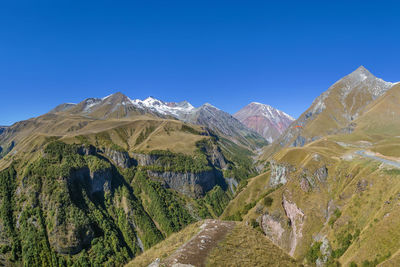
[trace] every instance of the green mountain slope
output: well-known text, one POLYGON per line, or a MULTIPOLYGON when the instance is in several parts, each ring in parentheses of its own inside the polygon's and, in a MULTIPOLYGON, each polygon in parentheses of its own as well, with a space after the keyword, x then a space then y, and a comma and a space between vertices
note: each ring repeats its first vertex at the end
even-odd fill
POLYGON ((94 118, 57 111, 24 121, 3 129, 0 135, 0 145, 5 148, 0 161, 0 229, 4 229, 0 234, 0 264, 6 265, 47 266, 122 265, 185 226, 198 220, 219 216, 232 197, 236 186, 231 181, 240 182, 257 171, 251 164, 253 153, 204 127, 187 124, 176 120, 156 117, 151 114, 136 115, 132 113, 130 117, 94 118))

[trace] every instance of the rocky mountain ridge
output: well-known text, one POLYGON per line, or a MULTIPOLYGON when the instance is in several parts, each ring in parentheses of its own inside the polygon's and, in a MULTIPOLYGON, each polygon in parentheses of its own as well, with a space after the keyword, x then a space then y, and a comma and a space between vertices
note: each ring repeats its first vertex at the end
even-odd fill
POLYGON ((308 143, 319 139, 327 135, 342 133, 349 133, 353 131, 355 126, 354 121, 364 112, 366 107, 372 102, 381 96, 397 83, 386 82, 381 79, 373 76, 365 67, 361 66, 354 71, 336 82, 326 91, 316 98, 308 109, 295 121, 284 132, 267 151, 266 155, 270 156, 283 147, 291 146, 300 147, 308 143))
POLYGON ((150 97, 143 100, 133 100, 121 93, 117 93, 101 98, 89 98, 77 104, 67 103, 69 104, 61 104, 51 111, 51 113, 60 112, 65 112, 73 114, 77 114, 89 117, 101 119, 114 118, 125 118, 141 114, 149 114, 163 118, 174 118, 182 121, 188 123, 205 126, 214 131, 221 133, 236 143, 244 145, 253 149, 267 144, 264 138, 255 131, 247 127, 231 115, 207 103, 197 108, 193 107, 189 102, 183 101, 178 103, 172 102, 166 102, 150 97))

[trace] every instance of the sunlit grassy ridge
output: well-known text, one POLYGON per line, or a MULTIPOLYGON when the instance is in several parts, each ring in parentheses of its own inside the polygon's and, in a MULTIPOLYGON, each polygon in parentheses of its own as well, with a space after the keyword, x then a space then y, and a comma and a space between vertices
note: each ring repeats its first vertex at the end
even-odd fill
POLYGON ((158 258, 162 260, 170 255, 177 249, 185 243, 196 234, 200 231, 200 227, 203 222, 200 221, 193 224, 189 225, 179 232, 173 234, 167 238, 163 241, 154 246, 137 257, 132 261, 125 266, 139 267, 143 266, 147 266, 158 258))
POLYGON ((207 261, 207 266, 286 266, 299 266, 299 264, 292 258, 286 254, 283 250, 276 246, 259 231, 254 229, 250 226, 246 226, 240 223, 238 223, 232 232, 228 233, 224 240, 218 244, 215 249, 211 252, 207 261))
MULTIPOLYGON (((207 257, 205 262, 206 266, 298 266, 298 263, 270 241, 259 231, 241 223, 236 223, 233 229, 229 231, 221 241, 212 244, 213 248, 207 257)), ((201 226, 204 222, 198 222, 188 226, 178 233, 172 235, 166 239, 133 260, 126 266, 146 266, 157 259, 159 259, 162 265, 164 260, 170 256, 178 249, 198 234, 201 230, 201 226)), ((194 265, 203 263, 197 262, 194 265)))

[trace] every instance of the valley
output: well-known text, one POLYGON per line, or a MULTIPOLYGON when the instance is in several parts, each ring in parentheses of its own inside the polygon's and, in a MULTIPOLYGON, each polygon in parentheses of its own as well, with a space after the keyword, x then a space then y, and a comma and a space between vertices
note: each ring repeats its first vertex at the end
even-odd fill
POLYGON ((232 115, 207 103, 196 108, 188 102, 167 102, 151 97, 144 100, 132 99, 120 92, 101 98, 88 98, 78 103, 61 104, 45 114, 0 129, 0 266, 180 266, 284 266, 395 266, 399 263, 400 233, 397 228, 400 222, 400 138, 400 84, 382 81, 362 66, 324 91, 297 120, 270 106, 254 102, 232 115))

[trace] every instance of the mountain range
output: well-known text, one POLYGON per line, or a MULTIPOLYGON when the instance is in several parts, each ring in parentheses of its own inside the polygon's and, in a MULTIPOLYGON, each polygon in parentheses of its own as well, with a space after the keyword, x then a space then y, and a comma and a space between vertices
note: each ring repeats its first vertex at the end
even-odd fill
POLYGON ((120 266, 128 263, 132 266, 176 266, 183 263, 192 266, 386 266, 398 266, 400 262, 400 233, 397 228, 400 216, 400 84, 382 81, 362 66, 335 83, 318 97, 302 115, 296 119, 268 105, 252 102, 232 115, 207 103, 196 108, 188 102, 164 102, 153 97, 133 100, 120 92, 101 98, 88 98, 78 103, 63 103, 45 114, 0 129, 0 266, 120 266))
POLYGON ((239 121, 229 114, 207 103, 195 109, 191 104, 186 101, 177 103, 173 102, 165 102, 149 97, 144 100, 132 100, 121 93, 117 93, 101 98, 89 98, 77 104, 61 104, 50 112, 66 112, 70 114, 78 114, 87 117, 99 119, 120 118, 128 118, 140 114, 150 114, 162 118, 174 118, 184 122, 208 127, 210 130, 218 132, 231 139, 233 142, 253 148, 266 143, 263 137, 252 129, 245 126, 239 121))

